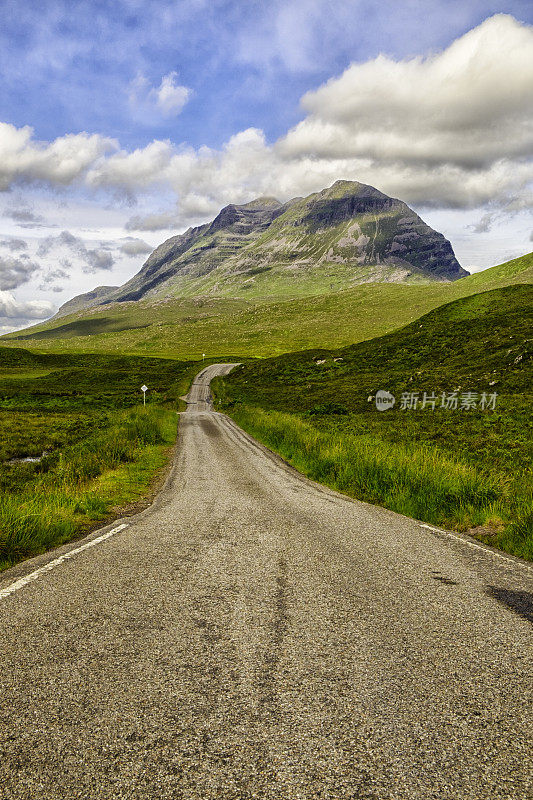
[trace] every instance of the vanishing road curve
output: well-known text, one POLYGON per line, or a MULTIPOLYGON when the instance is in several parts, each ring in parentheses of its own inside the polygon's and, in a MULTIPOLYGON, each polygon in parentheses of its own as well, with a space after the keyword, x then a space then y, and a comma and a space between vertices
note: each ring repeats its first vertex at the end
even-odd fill
POLYGON ((150 509, 95 533, 87 539, 20 565, 0 577, 0 797, 4 800, 158 800, 312 799, 418 800, 531 800, 532 666, 531 635, 533 572, 526 564, 380 508, 352 501, 302 478, 225 417, 210 410, 209 380, 231 368, 228 364, 204 368, 191 387, 189 411, 181 416, 177 456, 167 483, 150 509))

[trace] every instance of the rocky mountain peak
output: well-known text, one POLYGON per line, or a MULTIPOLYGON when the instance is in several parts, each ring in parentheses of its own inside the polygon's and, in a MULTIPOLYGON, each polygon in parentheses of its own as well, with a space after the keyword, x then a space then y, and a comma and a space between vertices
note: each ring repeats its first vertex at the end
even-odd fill
POLYGON ((156 297, 203 295, 250 296, 250 292, 279 296, 316 292, 313 286, 342 288, 368 282, 422 282, 455 280, 468 274, 459 265, 448 240, 424 223, 420 217, 402 201, 388 196, 374 187, 354 181, 339 180, 327 188, 303 198, 295 198, 283 204, 274 197, 259 197, 245 204, 229 204, 222 209, 212 222, 193 228, 164 242, 149 257, 138 274, 120 288, 108 292, 98 301, 102 304, 156 297))

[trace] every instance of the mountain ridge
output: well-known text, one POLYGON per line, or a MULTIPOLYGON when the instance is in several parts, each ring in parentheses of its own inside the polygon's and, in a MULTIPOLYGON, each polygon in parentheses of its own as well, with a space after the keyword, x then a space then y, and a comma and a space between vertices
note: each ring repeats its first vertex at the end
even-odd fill
MULTIPOLYGON (((221 210, 212 221, 189 229, 166 240, 152 252, 138 273, 120 287, 111 287, 97 296, 97 305, 159 297, 216 295, 227 296, 288 296, 314 294, 313 285, 321 281, 335 290, 366 282, 415 282, 452 281, 469 274, 460 267, 449 240, 429 226, 402 201, 388 196, 372 186, 351 181, 339 180, 326 189, 282 203, 274 197, 261 197, 241 205, 230 203, 221 210)), ((72 305, 64 304, 56 316, 71 312, 72 305)), ((77 306, 84 302, 81 296, 69 302, 77 301, 77 306)))

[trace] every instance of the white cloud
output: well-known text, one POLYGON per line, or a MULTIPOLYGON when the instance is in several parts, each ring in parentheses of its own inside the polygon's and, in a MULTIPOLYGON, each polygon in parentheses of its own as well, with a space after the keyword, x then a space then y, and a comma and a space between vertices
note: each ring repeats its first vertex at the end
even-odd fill
POLYGON ((50 316, 54 310, 53 304, 48 301, 32 301, 18 302, 10 292, 0 290, 0 318, 17 319, 44 319, 50 316))
MULTIPOLYGON (((84 182, 89 188, 123 192, 130 196, 169 189, 179 197, 176 213, 171 210, 134 215, 125 226, 127 230, 152 230, 175 229, 210 218, 224 204, 245 202, 259 195, 275 195, 281 200, 315 191, 341 178, 363 181, 419 207, 475 208, 487 204, 510 213, 533 206, 533 164, 526 159, 533 149, 532 99, 533 95, 533 28, 500 13, 464 35, 442 52, 398 61, 384 56, 352 65, 342 74, 302 98, 305 118, 274 144, 268 144, 262 131, 254 127, 237 133, 220 149, 187 147, 157 140, 133 151, 121 150, 113 140, 87 133, 63 137, 47 145, 33 141, 30 129, 0 126, 0 184, 4 188, 17 180, 46 180, 52 185, 84 182)), ((132 86, 132 102, 149 103, 153 110, 177 109, 180 95, 175 73, 169 73, 155 89, 141 75, 132 86)))
POLYGON ((382 56, 362 64, 352 64, 342 75, 303 97, 302 106, 309 115, 291 131, 279 145, 284 154, 290 156, 311 154, 316 157, 352 157, 397 160, 407 163, 451 163, 467 169, 484 167, 501 158, 519 158, 531 153, 533 145, 532 103, 533 91, 533 28, 520 24, 510 16, 499 14, 489 19, 457 40, 443 52, 429 57, 398 61, 382 56))
POLYGON ((22 256, 18 258, 10 256, 0 256, 0 290, 5 290, 14 289, 29 281, 33 275, 41 269, 39 264, 30 260, 27 256, 22 256))
MULTIPOLYGON (((383 57, 351 66, 340 76, 304 96, 302 103, 308 116, 272 146, 267 144, 262 131, 252 128, 235 134, 220 151, 208 148, 176 150, 150 178, 169 182, 180 197, 179 222, 187 223, 193 206, 203 210, 196 219, 206 219, 220 204, 245 201, 259 194, 273 194, 282 200, 319 189, 339 178, 362 180, 418 206, 469 208, 489 203, 514 211, 532 205, 533 164, 525 157, 533 151, 532 99, 533 95, 533 28, 500 13, 463 36, 444 51, 425 58, 396 61, 383 57)), ((141 182, 149 177, 141 172, 141 182)))
POLYGON ((109 157, 94 164, 87 174, 87 183, 93 187, 106 187, 122 189, 133 192, 138 190, 168 180, 167 172, 175 150, 169 141, 161 141, 155 140, 143 148, 137 149, 129 153, 123 150, 115 153, 109 157))
POLYGON ((174 116, 179 114, 190 98, 191 90, 185 86, 177 84, 178 74, 174 71, 163 77, 159 88, 151 90, 149 96, 153 99, 163 115, 168 116, 174 116))
POLYGON ((132 237, 126 237, 120 242, 119 250, 127 256, 135 256, 150 253, 154 248, 152 247, 144 241, 140 239, 132 237))
POLYGON ((179 115, 189 100, 192 92, 188 87, 178 84, 178 73, 173 71, 162 77, 159 87, 151 87, 146 77, 140 73, 131 83, 129 89, 129 97, 130 105, 139 120, 147 124, 151 124, 161 118, 167 118, 179 115))
POLYGON ((97 134, 68 134, 49 143, 44 143, 33 140, 33 129, 28 126, 18 129, 9 123, 0 123, 0 190, 7 190, 16 180, 33 181, 44 181, 58 185, 69 185, 81 177, 88 167, 110 150, 116 149, 117 145, 115 141, 97 134))

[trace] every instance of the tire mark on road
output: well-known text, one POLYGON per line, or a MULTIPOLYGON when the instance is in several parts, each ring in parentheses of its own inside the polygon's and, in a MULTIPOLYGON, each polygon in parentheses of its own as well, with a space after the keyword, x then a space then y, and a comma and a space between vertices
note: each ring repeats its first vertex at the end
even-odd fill
POLYGON ((283 641, 289 626, 289 617, 287 607, 287 593, 288 589, 287 564, 285 557, 280 556, 278 560, 278 567, 276 581, 276 589, 274 597, 274 612, 269 642, 267 646, 259 682, 260 683, 259 702, 262 707, 273 707, 276 703, 276 695, 275 691, 276 679, 276 674, 280 660, 283 641))

